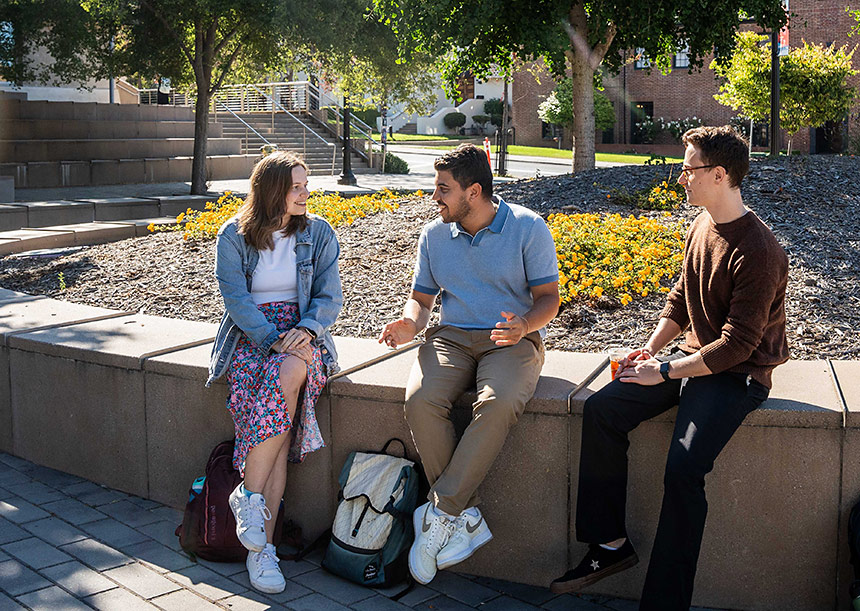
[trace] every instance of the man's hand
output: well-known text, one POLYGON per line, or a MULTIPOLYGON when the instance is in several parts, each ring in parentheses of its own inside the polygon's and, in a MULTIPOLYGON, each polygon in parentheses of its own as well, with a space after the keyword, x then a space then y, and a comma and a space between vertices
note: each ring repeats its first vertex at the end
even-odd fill
POLYGON ((505 320, 496 323, 495 328, 490 334, 490 338, 497 346, 504 346, 515 345, 525 336, 529 333, 529 325, 526 319, 511 312, 502 311, 501 315, 505 320))
POLYGON ((623 383, 634 383, 646 386, 656 385, 664 381, 659 369, 662 363, 653 357, 646 360, 639 360, 635 361, 622 372, 620 365, 615 377, 623 383))
POLYGON ((654 357, 649 348, 644 348, 637 349, 628 354, 623 360, 619 362, 619 366, 616 373, 616 377, 627 369, 633 369, 638 362, 645 361, 654 357))
POLYGON ((401 318, 386 325, 377 339, 379 343, 384 343, 392 348, 396 348, 398 345, 406 343, 414 339, 418 332, 418 326, 414 320, 407 318, 401 318))

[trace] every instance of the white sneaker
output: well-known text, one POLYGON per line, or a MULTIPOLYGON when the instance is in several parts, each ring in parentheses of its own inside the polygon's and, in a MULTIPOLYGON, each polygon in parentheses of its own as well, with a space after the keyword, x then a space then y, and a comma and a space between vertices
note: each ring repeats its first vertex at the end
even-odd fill
POLYGON ((265 521, 272 518, 271 514, 266 506, 264 497, 258 493, 254 493, 250 497, 245 495, 240 483, 229 496, 229 504, 236 521, 236 533, 239 540, 246 549, 255 552, 261 552, 265 547, 267 543, 265 528, 265 521))
POLYGON ((415 539, 409 553, 409 566, 410 572, 416 581, 425 585, 433 579, 437 571, 437 556, 442 548, 446 545, 455 527, 453 519, 445 515, 439 515, 431 504, 428 502, 416 509, 413 515, 413 523, 415 534, 415 539))
POLYGON ((494 538, 477 506, 464 511, 455 519, 455 529, 448 542, 437 556, 437 569, 444 569, 463 561, 468 558, 478 549, 494 538))
POLYGON ((267 543, 261 552, 249 552, 246 562, 251 585, 260 592, 274 594, 283 592, 286 586, 286 581, 280 569, 275 547, 271 544, 267 543))

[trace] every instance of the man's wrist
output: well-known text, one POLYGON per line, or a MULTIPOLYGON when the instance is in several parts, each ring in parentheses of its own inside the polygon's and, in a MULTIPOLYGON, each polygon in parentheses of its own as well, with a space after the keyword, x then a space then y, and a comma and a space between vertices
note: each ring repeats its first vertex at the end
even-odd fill
POLYGON ((673 379, 670 375, 671 367, 671 361, 666 361, 661 363, 659 370, 662 377, 664 381, 670 381, 673 379))

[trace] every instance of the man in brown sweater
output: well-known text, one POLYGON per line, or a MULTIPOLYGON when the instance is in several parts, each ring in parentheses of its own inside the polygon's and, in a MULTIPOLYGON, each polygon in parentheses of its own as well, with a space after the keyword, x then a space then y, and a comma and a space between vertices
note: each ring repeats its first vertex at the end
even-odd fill
POLYGON ((551 583, 552 592, 574 592, 639 562, 625 529, 628 433, 643 421, 679 405, 665 471, 663 503, 641 601, 640 610, 678 610, 690 608, 696 568, 707 511, 703 478, 713 469, 714 461, 746 416, 768 397, 773 369, 788 359, 784 304, 788 267, 787 256, 768 227, 743 204, 739 186, 749 167, 747 143, 730 127, 699 127, 683 134, 686 149, 680 183, 684 186, 689 204, 704 208, 687 233, 681 277, 670 293, 658 324, 648 341, 620 364, 616 379, 589 398, 584 407, 576 528, 577 539, 589 544, 589 550, 579 565, 551 583), (671 354, 655 359, 656 354, 687 328, 685 339, 671 354))

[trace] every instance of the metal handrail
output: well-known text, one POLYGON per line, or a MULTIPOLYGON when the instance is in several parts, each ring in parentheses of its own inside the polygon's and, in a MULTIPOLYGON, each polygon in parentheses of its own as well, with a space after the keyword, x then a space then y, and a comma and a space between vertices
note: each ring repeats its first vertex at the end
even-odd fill
MULTIPOLYGON (((377 144, 372 137, 372 129, 365 123, 356 117, 351 116, 351 123, 354 117, 355 122, 359 123, 371 130, 370 133, 364 131, 358 126, 351 125, 350 135, 352 138, 352 129, 358 132, 367 143, 367 153, 358 148, 354 148, 355 152, 365 158, 370 166, 373 167, 373 160, 374 148, 377 144)), ((323 98, 324 94, 313 84, 309 82, 308 87, 311 94, 315 94, 319 106, 333 110, 336 119, 343 122, 343 115, 338 105, 337 101, 325 96, 332 103, 323 107, 323 103, 327 101, 323 98)))
POLYGON ((233 111, 228 107, 221 102, 215 99, 215 104, 220 104, 226 110, 234 117, 240 121, 246 128, 245 145, 245 152, 247 153, 249 149, 248 142, 247 130, 251 131, 267 145, 271 145, 273 144, 258 132, 250 125, 240 117, 233 111))
POLYGON ((333 148, 332 167, 331 173, 334 175, 335 171, 337 148, 335 144, 327 141, 318 134, 311 128, 294 115, 272 96, 267 94, 256 86, 252 84, 251 86, 257 91, 265 97, 267 97, 270 101, 303 127, 305 131, 303 133, 303 154, 306 154, 306 132, 309 132, 326 145, 333 148))

